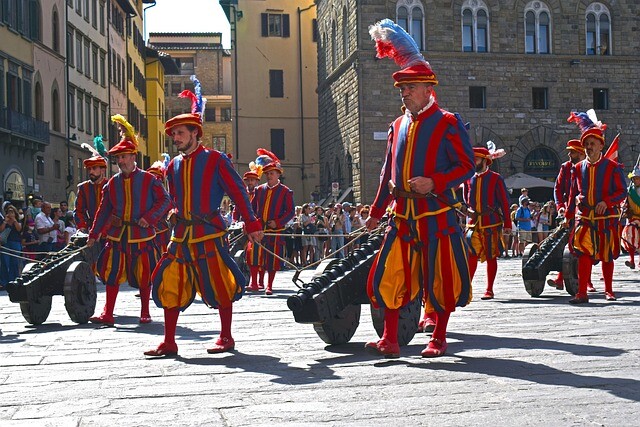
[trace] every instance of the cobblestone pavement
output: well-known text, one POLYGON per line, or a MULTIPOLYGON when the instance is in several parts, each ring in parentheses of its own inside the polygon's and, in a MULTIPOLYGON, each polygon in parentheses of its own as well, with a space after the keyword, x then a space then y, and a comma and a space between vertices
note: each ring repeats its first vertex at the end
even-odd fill
MULTIPOLYGON (((360 326, 349 345, 327 347, 318 337, 311 325, 296 324, 285 300, 296 291, 291 272, 279 273, 274 296, 248 295, 235 304, 234 325, 236 352, 211 356, 205 351, 219 333, 218 313, 197 302, 179 317, 178 332, 179 358, 148 360, 141 353, 162 341, 162 310, 153 307, 154 323, 138 325, 139 303, 134 289, 123 287, 116 305, 116 328, 74 324, 65 312, 63 297, 54 297, 52 311, 45 325, 33 328, 24 321, 18 304, 11 303, 5 291, 0 294, 0 426, 117 426, 274 425, 381 425, 393 417, 393 425, 461 426, 594 425, 618 426, 639 425, 640 375, 640 300, 639 271, 625 268, 623 256, 616 263, 614 287, 620 300, 606 303, 602 292, 592 295, 591 304, 578 306, 568 304, 569 294, 547 287, 539 299, 526 294, 520 275, 521 259, 500 260, 494 301, 478 300, 484 290, 485 264, 480 264, 474 284, 476 300, 453 315, 450 322, 448 355, 438 359, 423 359, 419 356, 429 337, 420 333, 402 352, 401 359, 383 360, 364 353, 362 344, 376 337, 367 307, 363 307, 360 326)), ((593 282, 602 291, 598 267, 594 268, 593 282)), ((104 287, 99 285, 98 308, 104 304, 104 287)))

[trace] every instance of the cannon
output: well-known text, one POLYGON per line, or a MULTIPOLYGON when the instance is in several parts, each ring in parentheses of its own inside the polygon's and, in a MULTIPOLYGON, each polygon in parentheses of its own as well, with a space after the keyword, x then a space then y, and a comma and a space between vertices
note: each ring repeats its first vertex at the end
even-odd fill
POLYGON ((522 260, 522 276, 527 293, 533 297, 537 297, 541 295, 545 287, 547 275, 552 271, 563 271, 564 288, 571 295, 576 295, 578 286, 577 275, 577 258, 568 250, 567 245, 569 238, 569 229, 559 226, 539 244, 531 243, 525 248, 522 260))
MULTIPOLYGON (((361 304, 370 304, 366 291, 367 278, 375 256, 382 243, 383 237, 379 235, 372 235, 366 242, 344 259, 326 259, 316 270, 318 274, 309 283, 303 284, 296 294, 287 298, 287 305, 293 313, 296 323, 312 324, 316 333, 326 343, 331 345, 346 344, 353 336, 360 322, 361 304)), ((417 331, 421 307, 420 295, 401 310, 398 331, 398 341, 401 346, 408 344, 417 331)), ((374 327, 378 335, 382 337, 384 310, 371 307, 371 314, 374 327)))
POLYGON ((243 227, 244 223, 238 222, 229 227, 227 236, 230 243, 229 248, 229 253, 240 268, 248 283, 250 276, 249 268, 246 261, 246 247, 248 240, 248 238, 244 232, 243 227))
POLYGON ((51 310, 52 295, 64 295, 66 310, 72 321, 81 324, 86 323, 93 314, 95 309, 97 293, 96 288, 96 278, 91 266, 97 258, 100 250, 99 245, 95 245, 90 248, 83 248, 87 241, 88 235, 78 235, 73 237, 70 243, 63 249, 44 258, 40 263, 29 263, 23 268, 22 275, 7 285, 7 291, 11 302, 19 303, 22 314, 27 322, 34 325, 39 325, 45 322, 51 310))

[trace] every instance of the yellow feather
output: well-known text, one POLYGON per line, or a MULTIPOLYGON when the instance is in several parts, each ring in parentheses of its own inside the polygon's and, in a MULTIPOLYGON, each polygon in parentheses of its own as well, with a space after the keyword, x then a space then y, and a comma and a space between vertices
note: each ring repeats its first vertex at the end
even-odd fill
POLYGON ((124 136, 128 139, 132 141, 137 147, 138 143, 133 126, 120 114, 115 115, 111 116, 111 121, 120 124, 124 130, 124 136))

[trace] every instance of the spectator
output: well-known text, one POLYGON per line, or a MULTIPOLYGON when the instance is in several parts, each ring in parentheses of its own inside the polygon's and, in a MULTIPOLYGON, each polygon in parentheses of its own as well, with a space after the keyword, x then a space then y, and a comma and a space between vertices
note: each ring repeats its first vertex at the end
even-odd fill
POLYGON ((54 244, 57 240, 57 231, 60 227, 60 225, 54 222, 51 217, 51 212, 52 208, 50 202, 43 202, 42 205, 41 212, 36 215, 35 222, 36 229, 40 237, 40 244, 38 248, 40 252, 52 252, 54 244))
POLYGON ((303 267, 314 261, 314 253, 316 245, 316 240, 315 236, 316 232, 315 215, 312 213, 310 205, 307 203, 302 206, 302 210, 299 218, 299 222, 303 232, 303 236, 301 239, 301 262, 303 267), (304 235, 312 235, 308 237, 304 235))
POLYGON ((58 224, 59 227, 56 231, 56 239, 54 240, 53 249, 55 251, 60 251, 66 245, 66 241, 64 233, 65 227, 65 223, 63 219, 62 211, 58 208, 52 208, 51 213, 51 219, 53 220, 54 224, 58 224))
POLYGON ((518 222, 516 218, 516 213, 518 208, 518 204, 513 203, 510 208, 510 213, 512 221, 514 227, 512 233, 512 238, 510 247, 512 251, 512 256, 514 257, 523 255, 520 250, 519 239, 519 227, 518 222))
POLYGON ((65 245, 69 244, 72 237, 76 234, 77 230, 75 222, 72 216, 68 215, 64 217, 64 222, 65 226, 64 231, 65 245))
POLYGON ((0 268, 0 286, 3 288, 11 281, 19 276, 21 269, 21 263, 20 259, 11 255, 16 253, 11 251, 21 251, 21 238, 20 234, 22 230, 22 225, 19 220, 19 214, 16 208, 9 204, 5 209, 5 213, 2 231, 6 237, 1 245, 9 251, 2 253, 0 268))
POLYGON ((527 244, 532 242, 531 228, 532 226, 531 211, 529 207, 530 201, 528 197, 521 198, 521 206, 516 210, 515 218, 518 222, 518 226, 520 231, 519 236, 519 255, 522 255, 524 253, 524 249, 527 244))
POLYGON ((25 256, 30 259, 35 260, 37 256, 32 252, 36 252, 39 244, 38 235, 35 229, 35 221, 31 219, 26 221, 26 227, 23 228, 22 237, 21 235, 22 250, 26 252, 25 256))
POLYGON ((345 225, 346 218, 341 204, 338 203, 334 205, 333 212, 331 216, 329 224, 332 236, 331 239, 331 253, 335 252, 335 257, 339 259, 344 258, 344 247, 344 235, 346 234, 345 225))
MULTIPOLYGON (((328 226, 327 219, 324 213, 324 209, 318 205, 315 209, 316 234, 321 235, 328 235, 328 226)), ((316 246, 314 262, 324 258, 326 252, 325 248, 326 244, 330 239, 327 237, 317 237, 316 242, 316 246)))

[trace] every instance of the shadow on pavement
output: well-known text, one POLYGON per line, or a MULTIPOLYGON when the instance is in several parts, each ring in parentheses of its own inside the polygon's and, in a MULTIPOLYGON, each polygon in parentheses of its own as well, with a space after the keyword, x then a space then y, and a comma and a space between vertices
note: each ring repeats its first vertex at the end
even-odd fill
POLYGON ((212 355, 209 357, 185 358, 178 356, 176 360, 187 364, 207 366, 218 365, 222 365, 227 368, 244 370, 242 371, 271 375, 277 378, 269 380, 275 383, 291 385, 298 385, 318 383, 328 380, 337 380, 342 378, 335 375, 333 370, 321 363, 311 365, 307 368, 291 366, 285 363, 280 362, 280 358, 258 354, 250 354, 235 351, 228 353, 223 353, 219 355, 212 355))

